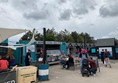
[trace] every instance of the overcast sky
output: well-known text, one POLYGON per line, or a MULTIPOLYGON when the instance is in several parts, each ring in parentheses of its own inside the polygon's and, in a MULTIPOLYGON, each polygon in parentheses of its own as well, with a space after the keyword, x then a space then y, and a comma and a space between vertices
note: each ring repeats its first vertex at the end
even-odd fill
POLYGON ((71 32, 72 31, 77 31, 78 33, 85 32, 89 33, 92 36, 96 39, 110 37, 110 38, 113 37, 118 38, 118 0, 0 0, 0 27, 9 28, 28 29, 33 30, 31 29, 35 28, 42 33, 43 31, 43 27, 48 28, 54 28, 56 32, 66 29, 71 32))

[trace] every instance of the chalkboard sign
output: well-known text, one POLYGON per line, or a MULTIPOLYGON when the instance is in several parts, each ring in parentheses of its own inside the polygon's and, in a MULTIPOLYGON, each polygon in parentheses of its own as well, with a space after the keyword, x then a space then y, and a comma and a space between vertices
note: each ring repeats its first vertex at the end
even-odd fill
POLYGON ((14 71, 7 71, 9 72, 4 72, 0 73, 0 83, 16 83, 16 72, 14 71))

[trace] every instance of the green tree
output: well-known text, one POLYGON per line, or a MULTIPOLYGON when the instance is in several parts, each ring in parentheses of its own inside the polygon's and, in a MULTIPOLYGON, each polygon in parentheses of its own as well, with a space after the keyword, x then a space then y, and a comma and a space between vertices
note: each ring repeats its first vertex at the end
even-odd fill
POLYGON ((32 37, 32 33, 33 32, 29 31, 24 35, 22 36, 20 40, 30 40, 32 37))
POLYGON ((55 41, 56 39, 56 37, 57 33, 56 33, 54 28, 50 29, 47 29, 46 34, 46 41, 55 41))
MULTIPOLYGON (((94 38, 92 37, 87 33, 82 33, 84 32, 80 33, 80 34, 75 31, 70 33, 70 32, 65 29, 66 30, 62 30, 58 33, 56 32, 54 28, 50 29, 47 29, 46 32, 46 41, 64 41, 68 43, 73 43, 71 42, 76 43, 85 43, 83 42, 88 43, 94 43, 94 38)), ((32 34, 34 34, 30 31, 28 32, 23 36, 22 36, 20 40, 30 40, 32 38, 32 34)), ((39 33, 36 33, 35 38, 35 40, 40 41, 44 40, 43 39, 43 35, 39 33)))
POLYGON ((70 33, 70 32, 65 29, 64 31, 60 31, 58 35, 57 36, 58 40, 60 41, 69 42, 73 42, 73 39, 70 33))
POLYGON ((35 40, 39 41, 43 41, 43 35, 39 33, 38 32, 35 36, 35 40))
POLYGON ((79 43, 79 34, 75 31, 73 32, 71 32, 71 37, 72 35, 73 40, 75 43, 79 43))
POLYGON ((86 43, 93 43, 93 37, 92 37, 87 33, 85 33, 85 39, 86 43))
POLYGON ((79 34, 79 43, 83 43, 84 41, 84 33, 83 32, 79 34))

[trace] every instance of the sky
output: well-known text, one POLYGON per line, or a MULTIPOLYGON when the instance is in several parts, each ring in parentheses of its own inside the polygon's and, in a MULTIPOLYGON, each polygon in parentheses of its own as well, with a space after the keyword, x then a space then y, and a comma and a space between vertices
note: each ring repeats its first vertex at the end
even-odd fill
POLYGON ((43 32, 43 28, 50 29, 54 28, 56 32, 58 32, 65 29, 69 31, 70 32, 75 31, 79 33, 83 32, 85 33, 86 32, 92 36, 96 39, 105 38, 114 38, 118 39, 118 0, 0 0, 0 27, 2 28, 6 28, 25 29, 31 30, 34 28, 40 32, 41 33, 43 32))

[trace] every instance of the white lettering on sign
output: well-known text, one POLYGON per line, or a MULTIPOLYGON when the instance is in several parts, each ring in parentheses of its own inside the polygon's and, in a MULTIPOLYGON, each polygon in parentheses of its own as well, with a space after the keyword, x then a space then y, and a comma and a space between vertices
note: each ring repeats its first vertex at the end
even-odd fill
POLYGON ((13 80, 5 82, 6 83, 16 83, 15 80, 13 80))

